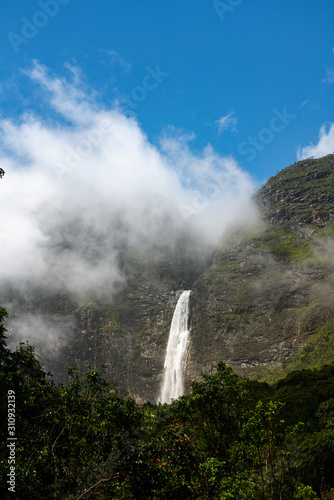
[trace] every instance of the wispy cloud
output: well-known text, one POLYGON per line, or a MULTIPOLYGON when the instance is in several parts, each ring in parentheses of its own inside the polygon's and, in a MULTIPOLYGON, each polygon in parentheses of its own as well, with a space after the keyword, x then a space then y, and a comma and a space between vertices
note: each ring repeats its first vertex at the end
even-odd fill
POLYGON ((322 82, 327 83, 334 83, 334 69, 327 69, 326 72, 325 76, 322 81, 322 82))
POLYGON ((303 147, 299 146, 297 152, 297 159, 300 160, 311 157, 319 158, 325 156, 325 155, 334 153, 334 123, 330 123, 328 124, 324 124, 320 129, 318 138, 318 142, 315 144, 312 143, 308 146, 303 147))
POLYGON ((302 108, 303 107, 310 102, 310 99, 307 99, 306 101, 305 99, 299 107, 302 108))
POLYGON ((125 61, 115 50, 111 51, 105 50, 104 52, 109 56, 111 65, 115 66, 117 65, 121 67, 123 73, 128 73, 130 72, 132 68, 131 64, 125 61))
POLYGON ((229 111, 227 115, 221 117, 214 123, 217 123, 218 127, 218 136, 219 136, 225 131, 229 129, 231 129, 234 133, 236 130, 236 126, 238 122, 237 118, 235 115, 234 111, 229 111))
POLYGON ((62 77, 51 75, 47 67, 35 60, 31 68, 23 72, 42 89, 45 91, 45 98, 54 109, 56 111, 71 122, 82 123, 91 123, 94 113, 94 99, 95 93, 87 91, 86 85, 84 85, 80 75, 80 70, 72 66, 70 68, 74 80, 70 82, 62 77))

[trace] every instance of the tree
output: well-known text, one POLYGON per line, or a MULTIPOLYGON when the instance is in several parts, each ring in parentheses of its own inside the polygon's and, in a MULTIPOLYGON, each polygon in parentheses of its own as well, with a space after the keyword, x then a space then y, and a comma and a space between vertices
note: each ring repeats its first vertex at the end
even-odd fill
POLYGON ((0 307, 0 366, 5 363, 6 359, 7 361, 9 356, 9 351, 6 346, 6 338, 5 334, 7 330, 6 329, 4 325, 4 322, 8 314, 5 308, 0 307))
POLYGON ((261 480, 262 494, 262 499, 265 500, 266 496, 265 492, 267 483, 269 486, 269 495, 270 500, 275 500, 275 483, 277 482, 280 495, 282 499, 282 490, 286 468, 284 453, 282 447, 284 439, 284 422, 280 417, 280 411, 283 407, 282 403, 270 401, 267 404, 260 400, 255 409, 246 414, 246 421, 241 431, 240 435, 247 447, 248 455, 254 462, 255 469, 259 471, 261 480))
POLYGON ((0 170, 0 178, 2 178, 3 177, 5 173, 3 169, 1 167, 0 170))

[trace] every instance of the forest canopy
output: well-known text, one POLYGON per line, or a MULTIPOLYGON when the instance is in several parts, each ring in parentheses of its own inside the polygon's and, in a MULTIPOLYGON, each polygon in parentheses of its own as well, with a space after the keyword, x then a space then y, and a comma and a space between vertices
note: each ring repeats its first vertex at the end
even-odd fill
POLYGON ((15 490, 16 498, 31 500, 44 498, 93 499, 115 498, 120 499, 243 499, 330 500, 334 498, 334 366, 325 366, 318 370, 304 370, 292 373, 274 386, 242 378, 222 362, 218 363, 214 375, 202 375, 202 380, 192 382, 191 393, 167 405, 137 404, 135 400, 103 377, 103 366, 100 372, 89 367, 82 378, 74 368, 68 368, 68 381, 56 386, 44 371, 32 345, 20 344, 14 353, 7 348, 4 322, 8 312, 0 307, 1 461, 1 498, 12 498, 7 480, 10 469, 6 440, 8 433, 7 422, 8 394, 14 394, 16 405, 16 435, 15 490))

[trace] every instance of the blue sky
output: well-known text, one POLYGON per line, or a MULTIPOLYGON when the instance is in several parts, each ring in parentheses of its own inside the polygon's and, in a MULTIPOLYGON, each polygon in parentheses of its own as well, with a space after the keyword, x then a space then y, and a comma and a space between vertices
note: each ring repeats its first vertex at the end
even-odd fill
POLYGON ((127 115, 134 114, 151 144, 158 144, 162 133, 172 128, 191 137, 191 151, 201 151, 209 144, 222 156, 232 156, 239 166, 260 182, 296 161, 298 147, 316 146, 303 153, 328 153, 333 143, 334 130, 330 128, 334 120, 334 4, 332 0, 229 0, 224 1, 165 0, 50 0, 32 1, 16 0, 2 5, 1 28, 1 100, 0 109, 3 117, 15 120, 25 110, 31 111, 43 118, 52 116, 52 112, 37 90, 35 84, 21 71, 31 68, 34 60, 47 67, 52 75, 80 81, 81 88, 103 106, 112 108, 117 104, 127 115))

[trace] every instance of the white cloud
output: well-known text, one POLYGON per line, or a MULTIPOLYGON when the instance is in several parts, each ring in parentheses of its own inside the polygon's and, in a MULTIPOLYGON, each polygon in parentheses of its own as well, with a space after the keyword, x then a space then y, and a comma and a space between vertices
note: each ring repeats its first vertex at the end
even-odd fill
POLYGON ((219 124, 218 125, 218 135, 220 136, 224 131, 229 129, 230 128, 234 133, 236 130, 236 126, 238 122, 237 117, 236 118, 234 111, 229 111, 228 114, 218 119, 215 123, 219 124))
POLYGON ((75 125, 84 124, 88 125, 94 118, 97 108, 95 107, 90 94, 81 83, 79 75, 80 71, 76 71, 71 66, 71 71, 74 76, 75 81, 70 83, 64 78, 55 77, 49 74, 48 68, 34 61, 32 68, 24 72, 26 75, 43 89, 45 90, 50 100, 50 105, 59 113, 68 120, 75 125))
POLYGON ((310 102, 310 99, 307 99, 306 101, 305 99, 299 107, 302 108, 303 107, 310 102))
POLYGON ((297 159, 300 160, 307 158, 312 157, 318 158, 334 152, 334 122, 329 124, 325 124, 321 126, 318 138, 318 142, 315 144, 312 143, 308 146, 303 147, 299 146, 297 152, 297 159))
POLYGON ((15 285, 31 282, 52 288, 80 292, 107 288, 111 292, 125 280, 119 264, 120 254, 124 248, 137 252, 153 245, 173 246, 177 237, 191 229, 200 242, 217 240, 235 212, 252 193, 254 186, 247 173, 240 168, 233 159, 220 156, 209 146, 197 154, 191 150, 189 137, 181 137, 174 133, 163 136, 160 147, 152 146, 135 118, 129 117, 114 109, 106 109, 94 103, 80 83, 79 72, 75 71, 75 82, 70 83, 63 78, 50 75, 49 70, 36 62, 26 74, 40 87, 44 89, 43 97, 60 115, 59 123, 26 114, 20 117, 0 121, 2 135, 0 165, 6 173, 0 184, 0 235, 0 282, 9 281, 15 285))
POLYGON ((43 361, 50 361, 50 358, 56 358, 61 354, 61 350, 66 346, 75 329, 75 321, 73 317, 64 315, 48 315, 38 314, 35 310, 34 314, 25 312, 15 316, 14 318, 10 318, 7 325, 8 329, 8 347, 14 350, 17 344, 16 332, 20 332, 20 341, 24 342, 28 341, 34 345, 43 361))
POLYGON ((128 73, 130 72, 132 68, 131 64, 125 61, 115 50, 111 51, 106 50, 105 53, 109 56, 111 65, 117 65, 121 67, 123 73, 128 73))
POLYGON ((327 69, 326 72, 326 74, 322 81, 325 83, 334 83, 334 69, 327 69))

